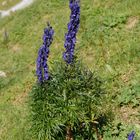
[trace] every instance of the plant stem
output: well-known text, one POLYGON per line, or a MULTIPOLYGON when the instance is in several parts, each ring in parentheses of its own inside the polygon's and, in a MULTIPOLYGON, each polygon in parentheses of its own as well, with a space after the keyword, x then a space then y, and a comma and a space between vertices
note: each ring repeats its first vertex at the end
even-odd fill
POLYGON ((66 140, 73 140, 73 136, 71 128, 71 126, 68 126, 66 132, 66 140))
POLYGON ((99 132, 98 133, 98 129, 95 125, 95 131, 97 136, 97 140, 103 140, 99 132))

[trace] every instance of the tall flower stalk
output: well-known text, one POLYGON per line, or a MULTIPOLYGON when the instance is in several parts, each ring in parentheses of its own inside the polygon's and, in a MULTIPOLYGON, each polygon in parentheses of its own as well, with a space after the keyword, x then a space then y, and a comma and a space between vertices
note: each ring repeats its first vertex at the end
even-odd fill
POLYGON ((43 44, 40 48, 38 52, 38 55, 36 63, 36 73, 38 80, 39 83, 41 83, 49 79, 49 75, 47 62, 49 54, 49 48, 52 43, 53 39, 54 31, 50 25, 48 23, 48 27, 44 29, 44 34, 42 40, 43 40, 43 44))
POLYGON ((65 38, 65 42, 64 46, 66 50, 63 54, 63 59, 69 64, 71 64, 73 62, 74 56, 74 52, 76 41, 76 35, 78 31, 80 23, 80 1, 78 0, 70 0, 69 6, 71 10, 70 21, 68 24, 68 33, 66 33, 65 38))

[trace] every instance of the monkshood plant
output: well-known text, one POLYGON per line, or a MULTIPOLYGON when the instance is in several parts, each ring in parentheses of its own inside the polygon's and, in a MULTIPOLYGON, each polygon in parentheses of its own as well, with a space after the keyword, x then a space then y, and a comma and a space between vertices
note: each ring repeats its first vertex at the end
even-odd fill
POLYGON ((98 131, 99 126, 100 127, 98 123, 100 122, 102 118, 106 116, 106 112, 104 108, 101 110, 103 103, 104 98, 105 100, 105 93, 103 87, 102 89, 102 84, 103 84, 100 78, 90 71, 83 66, 78 60, 74 59, 74 62, 70 64, 72 65, 67 65, 67 63, 60 62, 55 65, 59 66, 57 70, 53 74, 57 82, 57 91, 59 94, 61 101, 59 99, 59 105, 56 106, 59 108, 63 108, 60 117, 62 114, 62 119, 64 122, 64 126, 65 126, 63 130, 65 130, 63 134, 65 134, 67 140, 72 139, 76 139, 81 138, 86 139, 93 138, 93 133, 98 131))
POLYGON ((104 106, 106 96, 102 81, 96 74, 92 72, 88 69, 79 61, 74 53, 76 41, 76 35, 78 31, 80 23, 80 4, 79 0, 70 0, 70 6, 69 4, 71 10, 70 21, 68 24, 68 31, 65 36, 65 45, 64 43, 65 50, 62 61, 55 61, 50 71, 49 71, 47 63, 49 54, 49 48, 53 40, 54 31, 50 25, 44 30, 43 40, 43 44, 40 48, 38 52, 36 72, 37 78, 37 83, 34 85, 30 94, 30 114, 32 125, 31 129, 34 137, 40 140, 95 140, 95 133, 98 140, 102 139, 99 132, 102 126, 107 123, 107 110, 104 106))
POLYGON ((50 77, 48 81, 43 82, 42 84, 38 83, 34 86, 30 95, 31 100, 30 102, 32 122, 32 126, 34 135, 40 139, 51 140, 56 139, 54 140, 59 140, 88 139, 94 139, 96 133, 99 137, 99 132, 100 126, 106 123, 106 120, 104 123, 102 120, 106 115, 106 111, 103 107, 103 103, 105 99, 105 93, 102 87, 102 82, 100 78, 93 73, 87 69, 78 61, 74 60, 75 62, 69 65, 63 62, 54 62, 54 65, 50 73, 50 77))

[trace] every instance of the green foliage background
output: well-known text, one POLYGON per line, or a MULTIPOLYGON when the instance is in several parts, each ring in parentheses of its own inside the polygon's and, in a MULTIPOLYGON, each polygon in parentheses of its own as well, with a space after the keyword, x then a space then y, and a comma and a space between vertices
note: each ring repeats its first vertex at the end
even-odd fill
MULTIPOLYGON (((81 0, 81 24, 77 42, 76 51, 79 52, 78 55, 88 67, 98 73, 104 80, 104 85, 113 102, 113 111, 115 114, 114 120, 115 134, 118 123, 123 122, 124 129, 119 133, 122 140, 126 138, 127 133, 134 129, 137 131, 137 135, 139 135, 138 129, 140 128, 139 123, 140 115, 139 111, 140 89, 140 65, 139 61, 140 53, 140 42, 139 38, 140 34, 140 24, 139 20, 140 16, 140 1, 136 0, 122 0, 124 1, 116 0, 81 0), (129 27, 136 19, 136 23, 131 28, 129 27)), ((68 1, 64 0, 36 0, 31 6, 12 15, 3 19, 0 19, 0 70, 7 73, 7 78, 0 80, 0 139, 5 140, 30 140, 30 134, 28 134, 28 123, 26 122, 27 108, 27 96, 36 80, 34 73, 35 71, 35 62, 38 49, 42 42, 41 39, 43 31, 42 29, 46 26, 46 22, 50 21, 55 30, 55 38, 51 48, 51 54, 49 58, 49 67, 52 68, 52 60, 60 60, 63 49, 64 39, 64 35, 67 29, 66 26, 69 20, 69 14, 68 1), (3 35, 6 29, 8 35, 8 39, 5 43, 3 35)), ((108 131, 108 133, 112 133, 112 130, 108 131)), ((113 140, 116 139, 114 138, 108 138, 113 140)), ((117 136, 116 140, 120 140, 117 136)))

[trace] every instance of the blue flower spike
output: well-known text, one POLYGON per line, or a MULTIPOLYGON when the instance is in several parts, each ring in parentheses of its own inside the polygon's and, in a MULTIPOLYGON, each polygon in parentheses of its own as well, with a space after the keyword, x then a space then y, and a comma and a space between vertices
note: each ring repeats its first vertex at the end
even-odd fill
POLYGON ((38 52, 38 55, 36 63, 36 73, 38 80, 39 83, 42 83, 48 80, 49 78, 48 66, 47 63, 49 55, 49 48, 52 43, 53 39, 54 31, 48 22, 48 27, 44 29, 44 34, 42 38, 43 42, 43 44, 40 48, 38 52))
POLYGON ((71 10, 70 21, 68 24, 68 33, 65 34, 65 42, 64 46, 66 50, 63 54, 63 59, 64 59, 66 63, 71 64, 73 62, 74 56, 74 52, 76 41, 76 35, 78 31, 80 23, 80 1, 78 0, 70 0, 69 6, 71 10))
POLYGON ((134 140, 135 134, 135 132, 133 130, 128 136, 128 140, 134 140))

